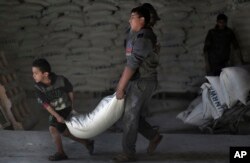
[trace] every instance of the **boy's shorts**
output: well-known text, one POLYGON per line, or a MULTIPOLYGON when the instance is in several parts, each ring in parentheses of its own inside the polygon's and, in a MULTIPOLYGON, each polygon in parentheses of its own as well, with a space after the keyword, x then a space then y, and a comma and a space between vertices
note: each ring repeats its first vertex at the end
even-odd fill
MULTIPOLYGON (((49 126, 53 126, 54 127, 61 133, 63 133, 67 127, 65 123, 61 123, 57 122, 57 120, 54 116, 50 115, 49 118, 49 126)), ((67 118, 72 110, 71 108, 65 108, 65 109, 58 111, 56 112, 65 119, 67 118)))

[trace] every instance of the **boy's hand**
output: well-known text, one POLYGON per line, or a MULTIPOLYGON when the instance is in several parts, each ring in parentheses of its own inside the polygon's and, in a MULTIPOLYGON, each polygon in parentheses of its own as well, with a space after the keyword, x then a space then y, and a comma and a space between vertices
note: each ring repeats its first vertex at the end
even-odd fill
POLYGON ((65 123, 64 120, 64 118, 60 116, 56 117, 56 118, 59 123, 65 123))
POLYGON ((116 93, 116 97, 119 101, 119 99, 123 99, 125 94, 123 90, 117 90, 116 93))

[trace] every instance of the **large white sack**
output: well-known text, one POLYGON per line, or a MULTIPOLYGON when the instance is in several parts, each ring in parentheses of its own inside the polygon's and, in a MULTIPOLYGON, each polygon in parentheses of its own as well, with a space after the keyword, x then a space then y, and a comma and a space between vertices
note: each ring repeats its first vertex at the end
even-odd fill
POLYGON ((178 114, 176 118, 177 118, 183 121, 184 123, 186 119, 189 115, 196 107, 196 106, 202 102, 202 100, 201 96, 199 96, 196 98, 191 102, 186 110, 181 112, 181 113, 178 114))
POLYGON ((220 80, 221 79, 217 76, 206 76, 207 80, 208 80, 212 87, 216 92, 218 96, 219 100, 222 105, 225 104, 225 100, 224 96, 225 96, 222 91, 220 80))
POLYGON ((242 68, 238 67, 229 67, 223 69, 220 75, 220 80, 223 93, 225 95, 225 99, 226 103, 230 109, 235 103, 236 105, 237 100, 238 100, 244 104, 246 105, 247 101, 247 98, 249 94, 250 88, 250 76, 249 72, 242 68))
POLYGON ((201 86, 202 90, 202 98, 204 114, 204 117, 208 118, 212 117, 213 119, 217 119, 221 117, 225 109, 225 108, 220 102, 217 94, 216 93, 216 92, 209 83, 205 83, 201 86))
POLYGON ((203 105, 202 100, 194 109, 189 115, 184 122, 184 123, 193 125, 198 126, 203 126, 212 120, 212 118, 208 118, 204 117, 203 105))
POLYGON ((69 117, 65 123, 72 134, 73 135, 79 138, 90 138, 95 136, 103 132, 113 125, 122 115, 124 110, 124 99, 120 100, 117 100, 115 94, 106 97, 102 99, 95 109, 90 113, 88 114, 83 114, 73 115, 69 117))

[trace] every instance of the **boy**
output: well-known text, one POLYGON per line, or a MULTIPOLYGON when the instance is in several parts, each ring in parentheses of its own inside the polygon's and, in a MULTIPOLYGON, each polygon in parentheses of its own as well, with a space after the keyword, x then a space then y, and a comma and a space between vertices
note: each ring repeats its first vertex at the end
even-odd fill
POLYGON ((46 59, 37 59, 33 62, 32 67, 33 77, 35 81, 35 86, 38 98, 38 102, 50 113, 49 122, 49 130, 52 137, 55 143, 57 151, 54 155, 49 156, 49 161, 55 161, 64 160, 68 158, 63 149, 62 140, 60 134, 85 145, 89 152, 89 154, 92 154, 94 149, 94 140, 80 139, 75 137, 71 135, 64 122, 64 120, 70 113, 73 107, 73 88, 70 82, 65 77, 57 75, 51 72, 51 67, 46 59))
POLYGON ((117 99, 121 99, 125 97, 125 89, 126 91, 125 111, 123 118, 123 153, 113 158, 114 161, 123 162, 134 161, 136 160, 135 153, 135 145, 138 131, 145 137, 150 141, 147 151, 148 151, 148 154, 152 154, 161 140, 162 140, 162 136, 157 131, 153 129, 151 125, 146 122, 142 113, 147 104, 150 99, 153 92, 156 88, 157 84, 157 73, 156 69, 158 65, 158 55, 154 52, 157 40, 155 35, 150 27, 150 15, 149 10, 142 6, 134 8, 131 12, 131 16, 129 21, 131 29, 135 33, 135 37, 127 40, 126 45, 126 53, 127 63, 120 79, 117 87, 116 94, 117 99))

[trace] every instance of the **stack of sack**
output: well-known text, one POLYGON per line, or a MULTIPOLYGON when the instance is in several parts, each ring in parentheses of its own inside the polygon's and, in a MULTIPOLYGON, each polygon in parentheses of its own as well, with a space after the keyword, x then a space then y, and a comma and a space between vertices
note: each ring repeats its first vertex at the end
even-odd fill
POLYGON ((235 105, 240 104, 247 105, 249 101, 250 81, 250 70, 249 66, 244 66, 242 67, 232 67, 224 68, 219 76, 205 76, 209 83, 204 83, 201 87, 201 94, 194 100, 191 103, 186 110, 178 114, 177 118, 182 120, 184 123, 193 125, 201 127, 201 128, 207 126, 211 122, 221 117, 226 109, 233 109, 235 105))
POLYGON ((117 100, 115 94, 103 98, 97 106, 91 113, 85 114, 72 113, 72 115, 68 117, 65 123, 67 126, 72 135, 79 138, 91 138, 98 135, 106 130, 110 127, 122 116, 124 109, 124 99, 119 100, 117 100))

